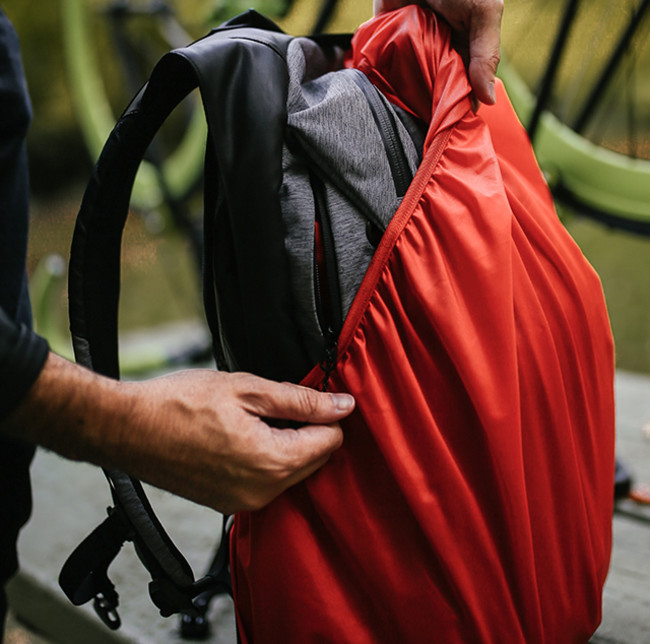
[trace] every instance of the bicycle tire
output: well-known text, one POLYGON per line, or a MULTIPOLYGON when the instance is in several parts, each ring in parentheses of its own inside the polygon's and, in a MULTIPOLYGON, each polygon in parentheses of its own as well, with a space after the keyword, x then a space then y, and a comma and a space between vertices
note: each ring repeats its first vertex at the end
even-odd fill
MULTIPOLYGON (((62 15, 64 51, 72 98, 86 145, 93 160, 97 158, 117 119, 113 112, 107 92, 102 82, 101 67, 91 40, 87 0, 62 0, 62 15)), ((170 197, 181 202, 187 195, 203 170, 203 151, 206 134, 206 125, 201 113, 197 109, 181 142, 169 157, 164 160, 159 170, 146 160, 141 166, 133 189, 132 205, 146 210, 154 209, 170 197)))
MULTIPOLYGON (((107 90, 102 81, 103 73, 94 45, 88 0, 62 0, 62 20, 65 61, 73 103, 85 143, 93 160, 97 158, 117 118, 112 108, 107 90)), ((206 125, 201 110, 195 110, 186 131, 173 151, 164 157, 158 165, 144 160, 137 176, 132 195, 132 206, 144 210, 152 210, 169 200, 179 203, 186 199, 202 176, 206 133, 206 125)), ((340 3, 335 0, 321 0, 317 3, 295 0, 289 3, 291 11, 277 22, 288 30, 312 32, 316 29, 323 30, 330 24, 340 3), (295 20, 302 13, 302 20, 295 20)))
MULTIPOLYGON (((533 138, 534 149, 540 165, 546 174, 555 197, 558 201, 610 225, 642 234, 650 234, 650 159, 636 158, 613 150, 591 140, 563 121, 562 115, 553 113, 548 106, 541 113, 533 138)), ((514 107, 525 126, 534 121, 537 98, 529 83, 525 82, 513 63, 514 51, 509 58, 506 51, 499 68, 499 75, 505 85, 514 107)), ((508 4, 504 18, 504 28, 508 27, 508 4)), ((645 16, 646 20, 650 21, 650 16, 645 16)))

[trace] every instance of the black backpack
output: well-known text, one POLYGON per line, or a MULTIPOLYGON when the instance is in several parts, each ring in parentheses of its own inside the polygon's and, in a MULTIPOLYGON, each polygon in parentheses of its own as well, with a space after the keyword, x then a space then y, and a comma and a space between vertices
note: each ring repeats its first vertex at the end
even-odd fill
MULTIPOLYGON (((119 379, 117 318, 120 278, 120 243, 136 171, 153 137, 176 105, 198 85, 208 125, 204 189, 204 301, 218 368, 248 371, 267 378, 298 382, 313 368, 322 368, 322 390, 336 361, 336 338, 380 238, 406 191, 419 163, 424 126, 390 104, 360 71, 342 68, 342 55, 350 43, 350 36, 290 37, 252 10, 228 22, 195 43, 164 56, 114 128, 97 163, 78 215, 70 258, 69 288, 71 329, 77 362, 107 376, 119 379)), ((201 594, 229 591, 226 528, 209 574, 196 581, 190 566, 161 526, 139 482, 120 471, 106 471, 114 503, 106 520, 73 552, 60 573, 60 586, 76 606, 94 598, 97 612, 109 627, 118 628, 117 594, 106 572, 124 542, 130 540, 151 576, 150 595, 163 616, 196 610, 201 594)))

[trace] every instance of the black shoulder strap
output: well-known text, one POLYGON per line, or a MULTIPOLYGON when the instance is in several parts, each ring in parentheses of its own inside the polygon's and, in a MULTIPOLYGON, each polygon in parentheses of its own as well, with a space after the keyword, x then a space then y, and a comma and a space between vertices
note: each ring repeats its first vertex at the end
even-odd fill
MULTIPOLYGON (((161 59, 147 83, 120 118, 106 143, 85 193, 77 219, 71 251, 69 281, 71 332, 77 360, 102 374, 118 379, 117 342, 117 318, 120 278, 120 245, 134 179, 145 151, 162 124, 179 102, 196 87, 200 89, 209 129, 209 144, 216 154, 234 220, 244 219, 241 229, 249 232, 251 223, 257 227, 259 239, 280 238, 279 218, 272 211, 280 205, 273 191, 281 180, 281 151, 286 99, 286 67, 283 56, 290 37, 278 32, 276 26, 251 10, 188 47, 171 52, 161 59), (256 183, 262 190, 250 191, 250 176, 261 177, 256 183), (265 31, 244 25, 264 25, 265 31)), ((260 275, 256 267, 249 269, 243 279, 251 282, 251 300, 255 302, 265 289, 259 286, 260 275)), ((249 250, 251 260, 258 255, 258 247, 249 250)), ((252 234, 240 243, 247 248, 252 234)))
MULTIPOLYGON (((85 193, 77 220, 71 249, 69 279, 70 321, 76 359, 80 363, 109 377, 119 378, 117 327, 117 315, 120 281, 120 250, 122 233, 128 212, 130 196, 136 173, 147 147, 164 121, 174 108, 199 83, 192 68, 182 56, 168 56, 159 64, 148 83, 135 98, 119 120, 106 143, 85 193)), ((109 627, 118 628, 117 595, 106 574, 106 569, 126 539, 135 541, 139 555, 152 576, 151 596, 164 614, 169 614, 191 607, 191 589, 195 583, 191 568, 165 532, 152 510, 140 483, 122 472, 107 472, 116 506, 109 517, 71 555, 61 572, 59 583, 73 604, 81 604, 95 597, 95 609, 109 627)))
POLYGON ((170 57, 159 66, 149 82, 134 99, 117 123, 106 143, 87 186, 77 218, 70 255, 69 278, 69 309, 72 337, 77 361, 99 373, 115 378, 119 378, 119 367, 117 359, 117 316, 120 285, 120 249, 122 233, 128 212, 130 197, 136 173, 146 150, 161 125, 177 104, 197 86, 197 79, 181 57, 170 57), (174 83, 164 81, 167 76, 176 79, 174 83))
MULTIPOLYGON (((279 32, 276 26, 250 11, 188 47, 166 54, 155 68, 149 80, 122 115, 106 143, 87 188, 78 214, 71 251, 69 277, 70 323, 76 360, 96 372, 119 379, 118 344, 118 312, 121 239, 136 171, 154 135, 177 104, 196 87, 200 88, 209 128, 209 143, 226 171, 224 186, 235 186, 247 181, 239 146, 242 139, 250 143, 245 162, 258 159, 251 172, 266 172, 272 186, 274 173, 280 178, 281 121, 285 108, 283 49, 291 38, 279 32), (246 119, 225 119, 223 114, 241 111, 242 104, 248 106, 246 119), (265 137, 250 131, 252 121, 261 122, 265 137), (259 83, 270 83, 274 91, 259 92, 259 83), (277 166, 262 163, 261 158, 278 158, 277 166), (222 87, 229 87, 226 97, 218 93, 222 87), (229 82, 233 75, 241 79, 239 83, 229 82), (238 74, 244 64, 247 76, 238 74), (215 137, 220 137, 219 146, 214 146, 215 137)), ((172 542, 152 510, 140 483, 122 472, 106 471, 116 505, 110 516, 66 562, 59 581, 72 603, 82 603, 95 596, 99 615, 112 629, 120 625, 115 609, 118 600, 105 571, 126 538, 134 540, 139 557, 152 575, 150 594, 164 616, 192 607, 192 599, 212 585, 224 585, 223 571, 213 571, 196 582, 189 564, 172 542)), ((270 195, 244 190, 245 197, 234 201, 233 218, 254 211, 268 236, 280 232, 270 216, 266 222, 260 215, 272 208, 270 195)), ((259 268, 252 265, 242 277, 247 284, 260 279, 259 268)), ((252 298, 265 296, 262 287, 253 287, 252 298)))

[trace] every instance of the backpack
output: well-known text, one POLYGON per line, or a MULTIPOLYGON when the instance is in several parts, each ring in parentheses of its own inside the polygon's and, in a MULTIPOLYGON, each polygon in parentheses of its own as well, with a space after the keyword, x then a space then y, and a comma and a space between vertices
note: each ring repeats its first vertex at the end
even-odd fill
MULTIPOLYGON (((103 150, 81 204, 71 249, 69 283, 71 329, 77 362, 107 376, 119 379, 117 316, 119 294, 120 242, 136 172, 150 141, 175 106, 198 85, 208 125, 204 188, 204 303, 218 369, 248 371, 267 378, 300 382, 310 370, 320 370, 320 388, 324 390, 337 359, 337 337, 382 235, 408 188, 419 163, 425 129, 417 119, 390 103, 360 71, 342 67, 351 36, 290 37, 252 10, 230 21, 188 47, 172 51, 161 59, 148 81, 119 119, 103 150)), ((192 610, 199 594, 230 591, 226 528, 209 574, 198 580, 156 516, 139 481, 119 471, 106 471, 114 503, 106 520, 71 554, 60 574, 60 586, 76 606, 93 599, 96 611, 109 628, 119 628, 118 597, 106 571, 125 541, 131 541, 152 579, 148 591, 163 616, 192 610)))
MULTIPOLYGON (((390 100, 428 124, 422 160, 408 190, 376 250, 337 341, 338 358, 328 382, 331 391, 352 393, 356 410, 342 421, 345 441, 322 468, 260 510, 235 514, 231 536, 231 573, 240 641, 258 644, 438 642, 450 643, 587 641, 599 623, 611 545, 614 457, 613 345, 600 281, 559 219, 525 130, 515 115, 501 82, 496 83, 497 104, 473 110, 467 73, 447 25, 428 9, 414 4, 378 15, 357 28, 349 59, 390 100)), ((315 369, 301 384, 319 387, 323 373, 315 369)))
MULTIPOLYGON (((364 163, 325 160, 338 145, 320 118, 316 99, 333 100, 336 130, 343 120, 335 108, 340 76, 369 112, 362 131, 386 120, 375 104, 376 94, 353 70, 322 75, 323 90, 312 84, 311 60, 321 60, 319 71, 330 71, 337 45, 347 49, 347 40, 312 40, 323 53, 312 57, 312 44, 240 21, 165 59, 115 129, 85 197, 75 235, 71 273, 72 329, 79 358, 103 373, 118 377, 116 308, 120 233, 128 202, 128 187, 149 139, 178 97, 198 83, 209 123, 205 194, 205 297, 218 363, 356 396, 356 410, 341 422, 346 439, 324 467, 256 512, 241 512, 233 516, 229 556, 198 582, 159 524, 137 484, 122 473, 108 472, 116 498, 113 521, 134 544, 152 575, 151 596, 164 614, 199 602, 194 593, 226 578, 231 581, 241 642, 382 642, 587 641, 598 625, 611 546, 614 460, 613 343, 600 281, 558 218, 526 133, 497 81, 497 105, 473 111, 466 70, 446 24, 424 7, 409 5, 363 23, 354 36, 344 64, 361 71, 387 100, 406 159, 417 170, 403 198, 393 147, 379 135, 387 201, 374 204, 391 219, 387 226, 361 198, 356 177, 372 154, 355 141, 364 163), (421 137, 420 121, 427 123, 420 163, 412 156, 410 129, 421 137), (293 223, 289 204, 299 204, 293 215, 310 213, 307 226, 293 223), (292 92, 291 61, 297 61, 300 92, 292 92), (345 218, 336 219, 338 199, 351 207, 345 218), (288 105, 284 130, 273 117, 288 105), (255 153, 248 156, 240 141, 248 141, 255 153), (242 111, 228 119, 228 104, 242 111), (219 283, 229 273, 237 286, 219 283), (315 122, 306 126, 302 119, 313 112, 315 122), (349 234, 359 243, 343 244, 349 234)), ((106 559, 102 565, 66 569, 73 599, 104 589, 109 548, 97 547, 106 559)))

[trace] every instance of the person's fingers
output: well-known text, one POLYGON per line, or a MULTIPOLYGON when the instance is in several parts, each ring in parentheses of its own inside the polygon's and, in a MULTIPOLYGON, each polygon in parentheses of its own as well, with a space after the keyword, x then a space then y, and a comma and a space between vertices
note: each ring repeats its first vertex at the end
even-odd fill
POLYGON ((253 386, 248 386, 248 392, 244 396, 249 412, 265 418, 286 420, 315 425, 329 424, 337 421, 348 415, 354 408, 354 398, 348 394, 340 393, 323 393, 304 387, 287 383, 279 383, 262 380, 257 380, 253 386))
POLYGON ((258 419, 254 432, 255 438, 255 448, 247 453, 245 485, 238 484, 232 491, 226 502, 221 502, 220 507, 226 507, 229 512, 260 509, 286 490, 314 473, 328 461, 333 451, 341 446, 343 439, 342 430, 337 423, 330 425, 307 425, 296 430, 272 428, 258 419))
POLYGON ((455 33, 455 47, 463 54, 468 50, 468 71, 470 82, 475 98, 486 104, 494 104, 496 99, 494 86, 496 73, 500 58, 500 29, 503 10, 503 0, 374 0, 373 7, 375 15, 381 12, 394 10, 411 3, 430 7, 447 21, 455 33))
POLYGON ((503 6, 502 1, 481 3, 472 16, 469 28, 469 53, 470 57, 469 72, 470 83, 475 94, 479 101, 489 105, 494 104, 496 99, 494 86, 496 73, 500 58, 500 29, 503 6))
POLYGON ((412 0, 373 0, 373 14, 376 15, 383 12, 395 10, 408 4, 413 4, 412 0))
POLYGON ((335 423, 330 425, 308 425, 294 431, 288 430, 276 430, 276 440, 281 443, 284 456, 290 464, 289 468, 292 472, 283 480, 283 487, 286 488, 291 486, 307 477, 324 465, 334 451, 340 447, 343 441, 343 433, 339 424, 335 423))

